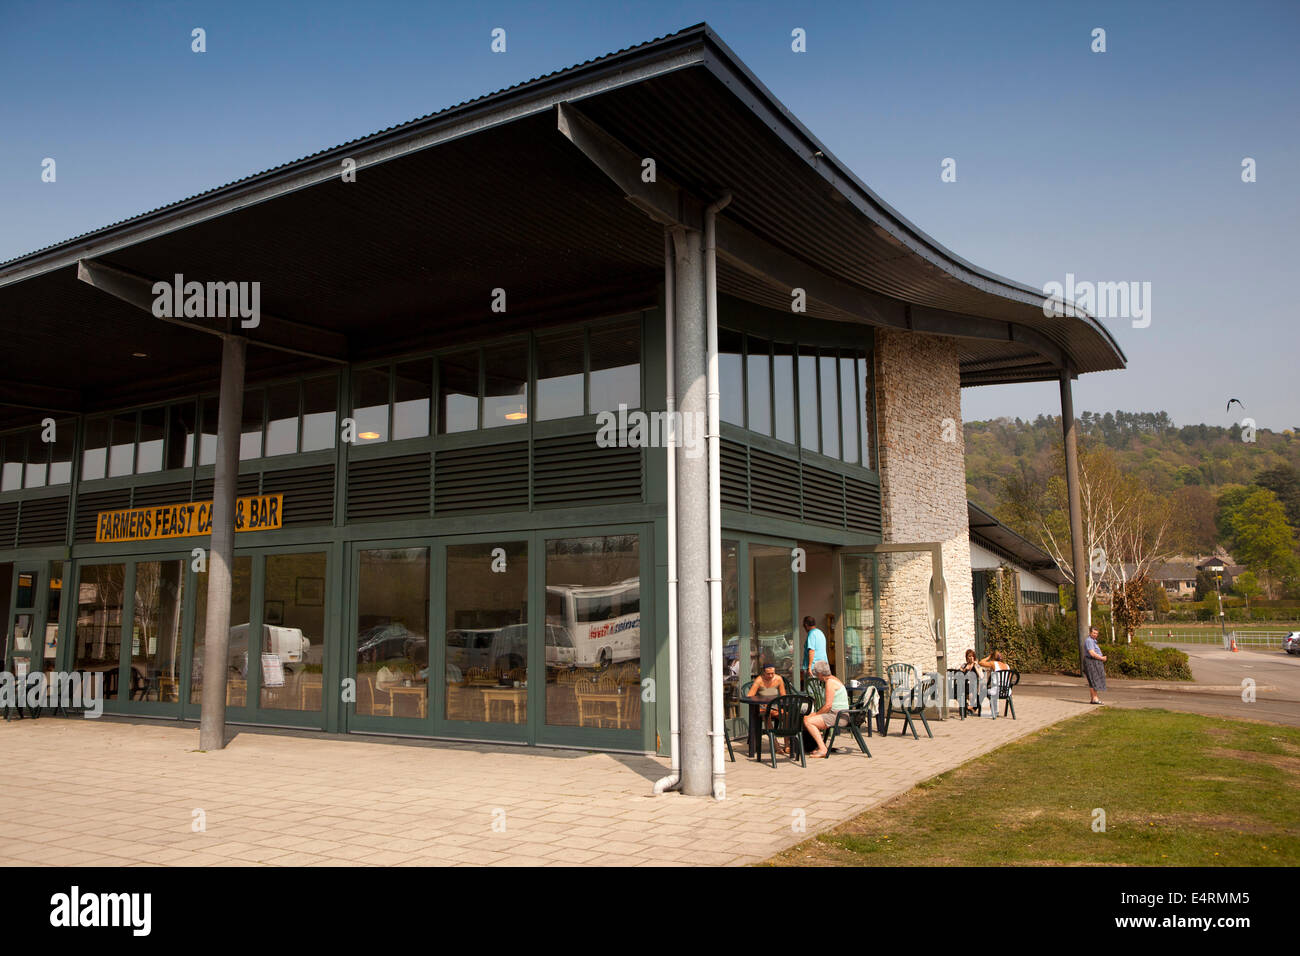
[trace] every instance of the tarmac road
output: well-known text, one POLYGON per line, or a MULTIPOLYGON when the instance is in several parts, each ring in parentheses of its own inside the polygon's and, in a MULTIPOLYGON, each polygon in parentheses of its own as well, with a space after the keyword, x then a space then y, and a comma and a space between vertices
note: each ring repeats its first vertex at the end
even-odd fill
MULTIPOLYGON (((1134 708, 1150 707, 1300 726, 1300 656, 1288 655, 1280 650, 1244 650, 1234 653, 1216 646, 1158 644, 1155 646, 1175 646, 1188 654, 1195 682, 1160 682, 1107 678, 1108 690, 1099 694, 1107 705, 1134 708), (1242 701, 1243 682, 1248 678, 1255 680, 1255 701, 1242 701)), ((1086 680, 1052 675, 1025 675, 1015 693, 1086 701, 1088 694, 1086 680)))

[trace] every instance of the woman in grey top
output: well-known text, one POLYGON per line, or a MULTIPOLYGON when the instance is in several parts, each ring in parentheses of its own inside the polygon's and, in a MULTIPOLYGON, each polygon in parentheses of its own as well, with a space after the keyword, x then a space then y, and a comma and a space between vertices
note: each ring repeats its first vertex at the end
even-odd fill
POLYGON ((1098 695, 1098 690, 1106 690, 1106 685, 1104 663, 1107 659, 1101 652, 1097 639, 1100 630, 1095 625, 1090 628, 1088 637, 1085 641, 1083 665, 1090 689, 1090 704, 1103 704, 1098 695))
POLYGON ((828 663, 821 659, 813 664, 812 675, 825 683, 825 704, 815 713, 804 717, 804 725, 816 742, 816 750, 807 756, 814 757, 828 757, 829 752, 822 736, 823 731, 829 732, 835 725, 839 713, 850 708, 846 689, 842 682, 833 676, 828 663))

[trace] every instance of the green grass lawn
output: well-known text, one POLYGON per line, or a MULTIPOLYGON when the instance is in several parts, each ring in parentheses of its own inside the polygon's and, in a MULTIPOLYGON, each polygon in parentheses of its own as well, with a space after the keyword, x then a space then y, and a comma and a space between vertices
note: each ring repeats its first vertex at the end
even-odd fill
POLYGON ((1167 865, 1286 866, 1300 865, 1300 729, 1165 711, 1099 708, 1094 712, 1053 726, 922 783, 907 794, 767 861, 779 865, 1167 865), (1105 832, 1093 832, 1094 808, 1105 810, 1105 832))

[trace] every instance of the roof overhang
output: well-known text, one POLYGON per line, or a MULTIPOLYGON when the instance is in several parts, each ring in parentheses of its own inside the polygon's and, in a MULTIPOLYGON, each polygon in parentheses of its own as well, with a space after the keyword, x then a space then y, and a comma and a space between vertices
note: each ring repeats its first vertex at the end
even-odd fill
POLYGON ((23 361, 7 392, 56 387, 74 391, 59 401, 91 410, 172 384, 215 381, 218 347, 209 330, 164 323, 131 301, 77 277, 127 275, 137 280, 261 281, 263 308, 278 319, 250 337, 249 376, 392 353, 407 345, 464 339, 653 302, 662 269, 662 226, 558 127, 566 109, 630 155, 654 158, 662 181, 696 205, 730 193, 733 200, 719 217, 719 291, 787 312, 794 285, 809 289, 808 315, 833 321, 951 336, 958 341, 963 385, 1042 380, 1123 367, 1126 359, 1107 331, 1091 317, 1045 316, 1042 292, 982 270, 937 244, 870 191, 786 110, 705 24, 367 136, 1 264, 0 329, 23 361), (167 369, 130 365, 130 355, 140 351, 165 359, 167 369), (489 312, 491 289, 508 290, 508 314, 489 312), (344 159, 354 163, 356 182, 342 181, 344 159))
POLYGON ((968 501, 968 520, 969 532, 973 543, 986 542, 1012 559, 1019 567, 1061 587, 1068 582, 1048 553, 1020 535, 975 504, 968 501))

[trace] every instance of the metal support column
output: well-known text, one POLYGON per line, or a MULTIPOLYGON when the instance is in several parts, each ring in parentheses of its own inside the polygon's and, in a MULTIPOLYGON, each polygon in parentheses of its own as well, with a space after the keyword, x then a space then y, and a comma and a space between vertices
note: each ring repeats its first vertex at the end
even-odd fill
POLYGON ((1077 427, 1073 408, 1070 369, 1064 368, 1060 375, 1060 388, 1070 531, 1078 638, 1081 666, 1084 658, 1084 644, 1090 624, 1090 608, 1087 595, 1088 565, 1081 510, 1077 440, 1077 427))
POLYGON ((701 232, 678 227, 673 230, 675 253, 675 379, 682 438, 689 438, 694 448, 686 447, 676 460, 676 515, 678 563, 678 658, 682 794, 700 796, 712 793, 712 705, 708 565, 709 543, 708 462, 700 447, 707 410, 705 280, 701 232))
MULTIPOLYGON (((246 338, 227 334, 223 339, 211 533, 207 562, 208 584, 199 749, 206 751, 221 750, 225 744, 225 718, 232 580, 234 521, 246 355, 246 338)), ((250 635, 250 667, 258 661, 255 650, 261 644, 250 635)))

